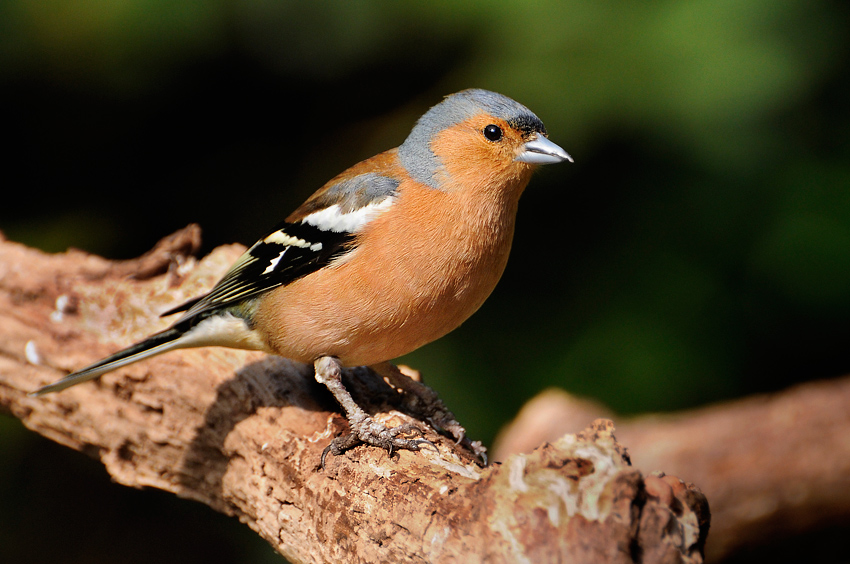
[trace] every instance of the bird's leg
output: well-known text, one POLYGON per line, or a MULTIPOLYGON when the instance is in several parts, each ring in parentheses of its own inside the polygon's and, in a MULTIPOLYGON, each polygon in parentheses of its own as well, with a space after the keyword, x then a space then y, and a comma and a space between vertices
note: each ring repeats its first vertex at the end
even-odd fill
POLYGON ((336 456, 359 444, 364 443, 386 449, 391 454, 394 449, 418 450, 422 445, 434 445, 425 439, 405 439, 397 435, 413 432, 422 435, 422 430, 412 424, 405 424, 390 429, 376 421, 357 404, 342 383, 342 366, 337 358, 329 356, 318 358, 314 363, 316 380, 327 387, 344 410, 352 432, 346 436, 333 439, 323 452, 321 463, 324 469, 326 456, 329 452, 336 456))
POLYGON ((465 428, 458 422, 455 416, 445 405, 434 390, 428 386, 407 376, 396 366, 389 361, 369 367, 386 380, 388 384, 402 391, 404 399, 403 403, 404 409, 417 418, 427 421, 435 430, 443 432, 454 438, 457 444, 462 444, 467 448, 486 465, 486 448, 478 441, 472 441, 467 438, 465 428))

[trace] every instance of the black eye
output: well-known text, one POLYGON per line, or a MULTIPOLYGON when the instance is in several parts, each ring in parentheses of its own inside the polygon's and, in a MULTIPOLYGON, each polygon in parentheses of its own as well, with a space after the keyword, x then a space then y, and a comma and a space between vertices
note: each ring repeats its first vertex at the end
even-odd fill
POLYGON ((489 140, 494 142, 500 140, 503 134, 502 130, 497 126, 492 124, 485 127, 483 131, 484 136, 489 140))

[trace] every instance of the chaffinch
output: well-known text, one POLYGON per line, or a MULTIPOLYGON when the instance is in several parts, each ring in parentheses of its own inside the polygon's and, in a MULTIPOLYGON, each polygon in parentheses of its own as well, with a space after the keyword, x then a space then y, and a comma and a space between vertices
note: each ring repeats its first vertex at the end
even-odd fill
POLYGON ((329 181, 263 239, 251 246, 209 293, 162 314, 184 313, 171 327, 33 393, 39 395, 62 390, 118 368, 174 349, 214 346, 259 350, 315 365, 316 379, 326 385, 345 410, 353 433, 337 439, 324 451, 336 454, 360 442, 388 448, 416 449, 428 441, 401 438, 410 426, 388 428, 374 421, 356 404, 341 382, 342 367, 378 365, 419 348, 455 329, 481 306, 497 283, 508 261, 519 198, 537 165, 573 160, 562 148, 548 140, 542 120, 524 106, 500 94, 477 88, 454 93, 422 115, 403 144, 359 163, 329 181))

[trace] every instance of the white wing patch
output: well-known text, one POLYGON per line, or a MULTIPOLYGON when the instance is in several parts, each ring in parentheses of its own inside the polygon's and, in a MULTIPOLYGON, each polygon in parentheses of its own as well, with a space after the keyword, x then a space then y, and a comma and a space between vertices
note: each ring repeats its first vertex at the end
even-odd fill
POLYGON ((301 221, 324 231, 351 233, 356 233, 372 220, 375 216, 389 208, 392 204, 394 199, 390 196, 380 201, 371 203, 348 213, 341 213, 339 204, 332 205, 307 216, 301 221))
POLYGON ((285 247, 278 255, 278 256, 271 260, 269 264, 265 269, 262 274, 264 275, 274 271, 274 270, 279 262, 283 257, 287 250, 285 247))
MULTIPOLYGON (((266 237, 263 241, 264 243, 275 244, 286 246, 293 246, 303 248, 308 248, 313 251, 321 250, 323 244, 319 243, 312 244, 303 239, 289 235, 283 230, 278 230, 266 237)), ((281 259, 279 256, 277 260, 281 259)))
POLYGON ((303 239, 289 235, 282 229, 276 231, 263 239, 261 243, 285 246, 276 257, 270 261, 268 265, 262 273, 264 275, 273 272, 290 247, 306 248, 314 252, 319 252, 322 248, 322 242, 311 243, 303 239))

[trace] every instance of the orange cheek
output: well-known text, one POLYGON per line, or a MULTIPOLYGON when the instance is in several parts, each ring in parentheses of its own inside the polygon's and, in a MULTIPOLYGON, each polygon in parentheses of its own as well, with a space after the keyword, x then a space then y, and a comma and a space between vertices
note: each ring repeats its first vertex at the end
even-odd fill
POLYGON ((511 140, 507 138, 499 144, 488 141, 474 129, 458 127, 445 129, 433 139, 431 146, 433 151, 440 158, 446 173, 445 178, 441 179, 446 189, 459 188, 492 193, 497 192, 513 192, 517 187, 521 192, 530 177, 533 167, 524 163, 515 162, 511 146, 511 140))

